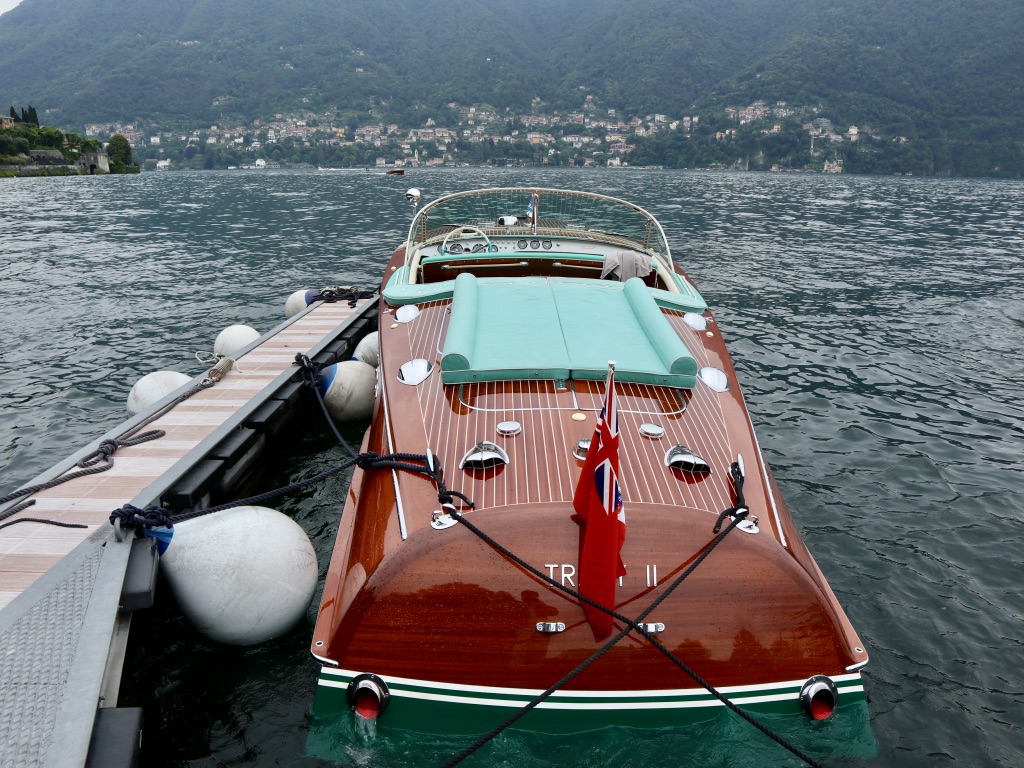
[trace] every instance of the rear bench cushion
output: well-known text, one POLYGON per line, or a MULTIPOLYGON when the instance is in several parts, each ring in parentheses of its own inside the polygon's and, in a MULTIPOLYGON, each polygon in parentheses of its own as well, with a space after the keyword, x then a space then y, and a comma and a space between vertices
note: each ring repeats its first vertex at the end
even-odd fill
POLYGON ((691 388, 695 383, 696 363, 659 309, 646 286, 637 278, 623 284, 597 280, 564 278, 478 278, 466 272, 455 280, 452 310, 441 361, 442 381, 446 384, 523 379, 603 379, 610 359, 616 360, 616 375, 619 381, 691 388))
POLYGON ((568 355, 549 288, 543 278, 490 278, 479 280, 471 274, 464 273, 456 277, 449 325, 441 361, 443 383, 457 383, 522 379, 569 379, 568 355))

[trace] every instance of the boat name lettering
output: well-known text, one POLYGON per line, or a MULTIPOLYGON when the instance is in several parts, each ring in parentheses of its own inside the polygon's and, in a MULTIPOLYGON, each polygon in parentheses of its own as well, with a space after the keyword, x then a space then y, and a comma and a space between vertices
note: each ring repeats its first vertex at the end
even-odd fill
MULTIPOLYGON (((559 571, 562 586, 577 587, 572 578, 576 575, 576 566, 572 564, 548 564, 543 565, 548 571, 549 578, 554 581, 558 579, 556 575, 556 570, 559 571)), ((646 587, 654 587, 658 586, 658 573, 656 564, 648 564, 645 566, 646 572, 646 587)), ((623 577, 619 577, 618 582, 618 586, 623 586, 623 577)))
POLYGON ((550 579, 555 580, 555 568, 561 568, 561 582, 563 586, 575 587, 576 586, 572 579, 576 572, 575 566, 571 564, 545 564, 544 567, 548 569, 550 579))

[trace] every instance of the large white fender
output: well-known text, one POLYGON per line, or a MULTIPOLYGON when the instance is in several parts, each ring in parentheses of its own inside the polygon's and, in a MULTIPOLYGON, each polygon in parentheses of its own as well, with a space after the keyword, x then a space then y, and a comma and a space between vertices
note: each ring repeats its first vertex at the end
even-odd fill
POLYGON ((188 376, 179 372, 166 370, 153 372, 144 376, 135 383, 130 391, 127 401, 127 411, 130 416, 134 416, 186 384, 192 379, 188 376))
POLYGON ((353 352, 352 359, 361 361, 376 368, 379 364, 379 339, 378 332, 372 332, 361 339, 353 352))
POLYGON ((160 559, 160 566, 184 614, 201 633, 218 642, 235 645, 252 645, 284 634, 306 613, 317 585, 318 569, 316 553, 307 535, 297 523, 276 510, 255 506, 243 506, 203 516, 174 525, 172 539, 160 559))
POLYGON ((240 324, 236 324, 228 327, 221 331, 214 342, 214 354, 219 356, 235 358, 237 352, 252 343, 260 337, 260 333, 252 327, 240 324))
POLYGON ((348 360, 324 368, 320 373, 320 391, 328 411, 334 419, 341 421, 364 421, 372 418, 375 400, 376 368, 358 360, 348 360))
POLYGON ((309 305, 318 294, 318 291, 310 289, 301 289, 291 294, 287 299, 285 303, 285 314, 286 318, 290 318, 302 311, 309 305))

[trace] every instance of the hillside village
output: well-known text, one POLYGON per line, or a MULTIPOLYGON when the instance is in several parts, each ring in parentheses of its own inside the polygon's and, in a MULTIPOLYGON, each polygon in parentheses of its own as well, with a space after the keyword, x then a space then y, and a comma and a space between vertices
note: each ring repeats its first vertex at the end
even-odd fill
POLYGON ((745 107, 730 108, 702 126, 700 115, 673 116, 664 114, 623 117, 614 109, 601 109, 589 95, 578 111, 545 113, 539 102, 530 114, 502 113, 485 105, 448 104, 448 125, 429 118, 416 127, 383 120, 357 123, 329 115, 276 116, 271 120, 254 122, 249 126, 219 125, 185 131, 121 124, 87 124, 86 136, 104 138, 119 132, 130 141, 136 160, 149 168, 165 169, 199 167, 253 167, 269 163, 308 165, 371 166, 391 168, 487 164, 610 166, 631 165, 636 148, 649 139, 670 133, 726 144, 755 125, 764 135, 799 129, 810 143, 810 154, 823 154, 820 170, 842 170, 822 149, 826 144, 858 141, 859 131, 854 125, 839 133, 828 118, 816 117, 816 110, 759 101, 745 107))

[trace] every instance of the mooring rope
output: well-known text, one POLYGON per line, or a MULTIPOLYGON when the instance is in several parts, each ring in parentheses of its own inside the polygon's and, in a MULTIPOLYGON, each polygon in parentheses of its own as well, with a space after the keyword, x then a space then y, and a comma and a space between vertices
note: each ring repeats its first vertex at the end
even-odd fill
POLYGON ((165 508, 155 505, 143 509, 127 504, 112 512, 109 521, 121 530, 130 529, 140 535, 147 529, 164 527, 171 528, 176 524, 214 513, 242 506, 255 505, 310 487, 356 466, 364 470, 377 468, 404 471, 423 475, 431 479, 437 487, 439 501, 443 504, 452 504, 456 496, 472 507, 473 503, 461 493, 447 489, 441 477, 441 472, 431 454, 421 455, 405 453, 379 454, 372 452, 363 452, 337 466, 295 483, 238 500, 199 510, 173 515, 165 508))
POLYGON ((337 286, 333 287, 326 287, 310 300, 310 304, 314 301, 322 301, 326 303, 331 303, 343 301, 349 301, 349 308, 354 308, 359 300, 372 298, 378 294, 375 290, 360 289, 354 286, 337 286))
POLYGON ((338 429, 325 404, 319 385, 319 374, 326 365, 312 360, 304 354, 298 352, 295 356, 295 362, 299 367, 305 384, 313 394, 327 423, 338 441, 353 458, 357 454, 343 437, 338 429))
MULTIPOLYGON (((741 709, 681 660, 651 634, 641 622, 680 585, 748 514, 749 510, 738 503, 739 508, 728 527, 720 534, 716 525, 716 535, 684 572, 635 619, 631 619, 578 593, 544 574, 500 544, 456 511, 452 516, 500 553, 544 582, 574 598, 608 614, 626 625, 623 630, 582 663, 503 722, 444 764, 444 768, 456 765, 485 745, 574 678, 615 645, 631 631, 635 631, 646 639, 673 663, 727 707, 771 739, 814 768, 825 768, 822 764, 804 753, 745 711, 741 709)), ((742 500, 741 486, 737 491, 738 500, 742 500)))
MULTIPOLYGON (((68 523, 60 521, 28 517, 1 524, 0 529, 6 528, 13 525, 25 522, 31 522, 69 528, 86 528, 89 526, 82 524, 68 523)), ((0 522, 35 505, 36 501, 33 498, 15 505, 9 509, 0 514, 0 522)))
MULTIPOLYGON (((454 509, 452 496, 457 496, 473 508, 473 503, 463 495, 446 489, 442 481, 442 472, 438 462, 435 472, 424 472, 436 483, 440 502, 449 506, 451 516, 496 550, 530 573, 576 600, 586 603, 608 614, 627 626, 624 630, 575 669, 490 732, 479 739, 446 764, 445 768, 456 765, 486 744, 570 681, 617 643, 632 630, 638 632, 670 660, 727 707, 770 738, 810 765, 819 768, 820 764, 768 728, 755 718, 737 706, 701 677, 655 638, 641 623, 718 545, 728 533, 749 515, 743 492, 744 475, 738 463, 734 461, 730 467, 736 498, 734 506, 725 510, 718 516, 713 531, 716 536, 687 569, 637 619, 631 619, 582 595, 547 576, 500 544, 454 509), (724 532, 720 533, 724 520, 731 517, 732 521, 724 532)), ((317 377, 324 366, 298 353, 294 361, 302 370, 305 381, 314 393, 324 416, 338 440, 351 455, 355 453, 341 435, 330 416, 319 389, 317 377)), ((437 461, 431 453, 426 457, 414 457, 430 466, 437 461)))
POLYGON ((471 509, 475 504, 462 493, 448 489, 443 480, 443 469, 434 454, 428 450, 426 454, 394 453, 381 455, 374 452, 356 453, 342 436, 330 416, 319 390, 318 375, 324 366, 298 353, 294 361, 301 368, 304 381, 314 393, 321 409, 335 436, 351 457, 340 465, 298 482, 240 500, 176 515, 157 505, 141 509, 127 504, 111 513, 110 522, 119 530, 134 529, 137 535, 143 535, 146 529, 163 527, 172 528, 174 524, 233 508, 261 503, 311 486, 356 466, 366 471, 377 468, 409 472, 426 476, 436 485, 439 503, 450 510, 449 514, 490 546, 537 578, 573 598, 608 614, 626 626, 588 658, 502 723, 447 762, 445 768, 459 764, 567 684, 622 640, 630 631, 635 631, 724 705, 771 739, 814 768, 825 768, 736 705, 665 647, 642 623, 710 554, 749 513, 743 497, 743 472, 737 463, 731 464, 730 471, 736 490, 736 504, 720 514, 714 528, 715 537, 700 552, 693 561, 643 612, 633 619, 586 597, 549 577, 503 546, 471 522, 454 507, 456 497, 471 509), (732 517, 727 529, 720 531, 725 519, 732 517))
MULTIPOLYGON (((166 432, 158 429, 140 433, 141 430, 164 415, 174 407, 199 392, 212 386, 221 379, 233 361, 227 358, 225 363, 211 369, 207 376, 198 383, 132 427, 116 437, 101 441, 95 450, 78 461, 76 465, 79 469, 65 473, 49 481, 20 489, 0 498, 0 505, 55 487, 74 479, 107 471, 114 467, 113 456, 119 448, 135 446, 164 436, 166 432)), ((25 522, 36 522, 68 527, 89 527, 85 525, 62 523, 58 521, 25 518, 25 522)), ((25 508, 19 504, 6 511, 0 520, 25 508)))

